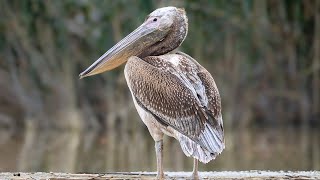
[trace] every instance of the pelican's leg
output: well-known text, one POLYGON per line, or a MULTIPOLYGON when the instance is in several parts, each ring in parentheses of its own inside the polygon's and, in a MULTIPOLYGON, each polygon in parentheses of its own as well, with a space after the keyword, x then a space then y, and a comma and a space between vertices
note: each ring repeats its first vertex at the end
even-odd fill
POLYGON ((163 140, 158 140, 160 141, 156 141, 155 144, 156 155, 157 161, 157 179, 164 179, 163 164, 163 140))
POLYGON ((198 170, 198 161, 195 157, 194 159, 193 168, 192 179, 199 179, 198 170))

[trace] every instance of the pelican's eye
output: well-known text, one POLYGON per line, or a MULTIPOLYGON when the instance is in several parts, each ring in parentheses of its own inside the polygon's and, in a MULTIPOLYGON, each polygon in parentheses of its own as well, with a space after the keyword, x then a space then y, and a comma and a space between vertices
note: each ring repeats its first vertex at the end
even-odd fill
POLYGON ((155 22, 159 19, 155 18, 154 17, 153 22, 155 22))

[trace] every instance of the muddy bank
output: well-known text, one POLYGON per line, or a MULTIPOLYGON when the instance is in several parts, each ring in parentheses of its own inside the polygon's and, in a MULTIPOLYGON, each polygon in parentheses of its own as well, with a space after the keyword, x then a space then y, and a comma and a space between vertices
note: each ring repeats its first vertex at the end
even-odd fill
MULTIPOLYGON (((52 180, 73 179, 73 180, 88 179, 92 180, 95 179, 99 180, 102 179, 155 179, 156 173, 154 172, 117 172, 98 174, 91 174, 81 173, 77 174, 65 173, 47 173, 43 172, 29 173, 16 172, 14 173, 0 173, 0 179, 13 179, 17 180, 24 179, 48 179, 52 180)), ((200 172, 201 179, 320 179, 320 171, 297 171, 293 172, 287 171, 234 171, 223 171, 221 172, 200 172)), ((191 172, 166 172, 166 179, 187 179, 191 177, 191 172)))

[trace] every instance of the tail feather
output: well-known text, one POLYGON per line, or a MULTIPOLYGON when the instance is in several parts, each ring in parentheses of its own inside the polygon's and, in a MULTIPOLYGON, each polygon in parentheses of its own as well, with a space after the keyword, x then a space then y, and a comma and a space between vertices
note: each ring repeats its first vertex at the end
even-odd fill
POLYGON ((179 139, 180 145, 182 149, 186 156, 191 156, 199 160, 200 162, 207 163, 210 161, 215 159, 222 151, 225 147, 223 135, 223 130, 221 129, 216 129, 207 123, 206 122, 204 131, 202 132, 198 138, 198 142, 194 141, 180 133, 179 139))

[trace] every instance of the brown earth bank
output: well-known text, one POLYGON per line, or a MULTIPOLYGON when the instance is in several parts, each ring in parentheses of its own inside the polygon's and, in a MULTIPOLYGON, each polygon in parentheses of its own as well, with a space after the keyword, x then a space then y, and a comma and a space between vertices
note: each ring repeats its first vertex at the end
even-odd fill
MULTIPOLYGON (((153 172, 114 172, 95 174, 80 173, 76 174, 68 173, 56 173, 52 172, 48 173, 44 172, 36 172, 32 173, 24 172, 4 172, 0 174, 0 179, 12 179, 16 180, 29 179, 48 179, 53 180, 74 179, 72 180, 88 179, 92 180, 95 179, 99 180, 104 179, 155 179, 157 173, 153 172)), ((320 171, 261 171, 254 170, 250 171, 232 171, 210 172, 199 172, 200 179, 320 179, 320 171)), ((166 179, 190 179, 191 175, 191 172, 165 172, 166 179)))

